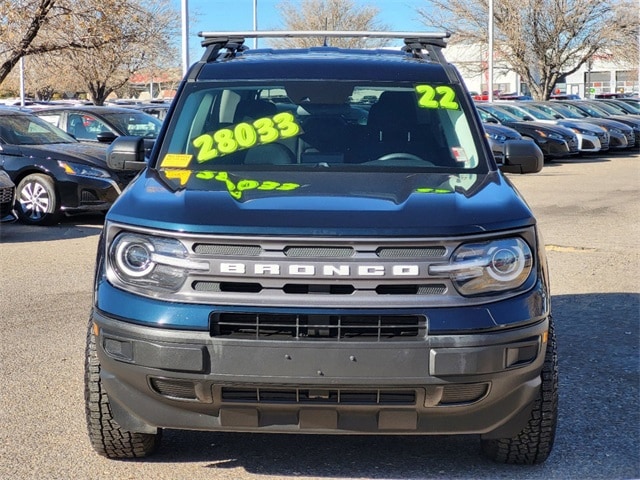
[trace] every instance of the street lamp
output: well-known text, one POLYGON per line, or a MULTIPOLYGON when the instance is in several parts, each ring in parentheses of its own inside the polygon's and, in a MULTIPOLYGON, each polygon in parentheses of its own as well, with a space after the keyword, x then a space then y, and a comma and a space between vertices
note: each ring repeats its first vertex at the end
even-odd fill
POLYGON ((23 108, 25 105, 25 75, 24 60, 24 56, 21 56, 19 62, 20 89, 20 104, 23 108))
POLYGON ((489 0, 488 25, 488 94, 488 101, 491 102, 494 100, 493 95, 493 71, 494 65, 493 66, 494 53, 493 55, 494 47, 494 7, 493 0, 489 0))
POLYGON ((189 34, 188 15, 188 0, 181 0, 181 17, 182 37, 181 35, 182 43, 182 68, 183 76, 185 76, 188 70, 189 66, 189 49, 188 38, 189 34))

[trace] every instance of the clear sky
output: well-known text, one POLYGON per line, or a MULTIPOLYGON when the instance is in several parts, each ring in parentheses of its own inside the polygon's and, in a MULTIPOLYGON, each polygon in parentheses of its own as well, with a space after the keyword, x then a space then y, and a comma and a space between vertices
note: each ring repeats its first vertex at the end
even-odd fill
MULTIPOLYGON (((188 0, 189 16, 191 20, 189 26, 190 32, 190 54, 192 62, 198 59, 202 51, 197 35, 198 31, 208 31, 253 30, 253 0, 188 0)), ((423 0, 354 0, 356 4, 373 6, 378 8, 379 14, 377 19, 395 31, 422 31, 426 28, 419 20, 417 9, 426 7, 427 3, 423 0)), ((276 7, 282 0, 257 0, 257 20, 258 30, 276 30, 284 28, 279 11, 276 7)), ((179 10, 182 0, 173 0, 179 10)))

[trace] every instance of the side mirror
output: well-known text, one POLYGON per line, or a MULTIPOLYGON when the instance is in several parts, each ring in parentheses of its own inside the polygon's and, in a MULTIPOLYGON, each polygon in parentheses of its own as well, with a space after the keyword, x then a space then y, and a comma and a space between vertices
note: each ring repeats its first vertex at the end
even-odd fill
POLYGON ((544 157, 542 151, 533 141, 527 140, 510 140, 505 142, 504 147, 504 162, 500 167, 503 172, 520 174, 537 173, 542 170, 544 162, 544 157))
POLYGON ((118 136, 111 132, 102 132, 98 134, 97 135, 97 140, 102 143, 112 143, 117 137, 118 136))
POLYGON ((108 148, 106 157, 107 165, 112 169, 117 171, 130 170, 142 170, 146 167, 145 156, 145 145, 143 137, 131 136, 120 136, 115 139, 108 148))

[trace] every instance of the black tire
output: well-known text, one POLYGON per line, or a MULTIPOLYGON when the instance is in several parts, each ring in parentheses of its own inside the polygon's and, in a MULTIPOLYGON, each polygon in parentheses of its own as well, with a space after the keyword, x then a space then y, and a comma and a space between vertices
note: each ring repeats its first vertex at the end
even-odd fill
POLYGON ((482 440, 482 450, 486 456, 497 462, 512 464, 536 464, 544 462, 551 452, 554 442, 557 423, 558 409, 558 370, 557 347, 553 319, 550 317, 548 340, 544 365, 541 373, 542 381, 539 393, 536 399, 527 425, 518 435, 513 438, 482 440))
POLYGON ((30 174, 20 181, 16 190, 16 211, 21 222, 33 225, 52 225, 58 223, 61 217, 61 212, 58 198, 53 179, 47 175, 43 174, 30 174))
POLYGON ((96 345, 96 338, 93 331, 93 323, 89 322, 87 337, 85 357, 85 386, 84 390, 86 421, 91 444, 95 451, 104 457, 117 459, 136 458, 146 457, 156 451, 159 446, 161 438, 161 430, 156 434, 137 433, 123 430, 113 418, 108 397, 102 386, 100 376, 100 364, 97 356, 96 345))

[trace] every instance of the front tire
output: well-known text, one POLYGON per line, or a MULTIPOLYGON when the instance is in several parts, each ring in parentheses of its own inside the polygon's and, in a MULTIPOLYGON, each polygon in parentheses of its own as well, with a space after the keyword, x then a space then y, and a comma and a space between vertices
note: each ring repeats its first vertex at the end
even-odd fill
POLYGON ((89 322, 87 336, 85 362, 85 387, 84 391, 86 420, 90 442, 95 451, 104 457, 121 459, 146 457, 156 451, 159 446, 161 437, 161 430, 156 434, 130 432, 121 428, 113 418, 108 396, 102 385, 100 377, 100 364, 97 356, 96 337, 93 331, 93 322, 89 322))
POLYGON ((53 179, 47 175, 43 174, 30 174, 21 180, 18 185, 16 193, 16 211, 20 220, 24 223, 34 225, 52 225, 59 222, 61 215, 60 206, 53 179))
POLYGON ((553 319, 550 317, 549 324, 548 340, 545 359, 541 374, 542 382, 527 425, 519 434, 512 438, 482 440, 482 450, 485 455, 495 461, 510 464, 536 464, 544 462, 551 452, 554 442, 557 423, 558 409, 558 370, 557 347, 553 319))

